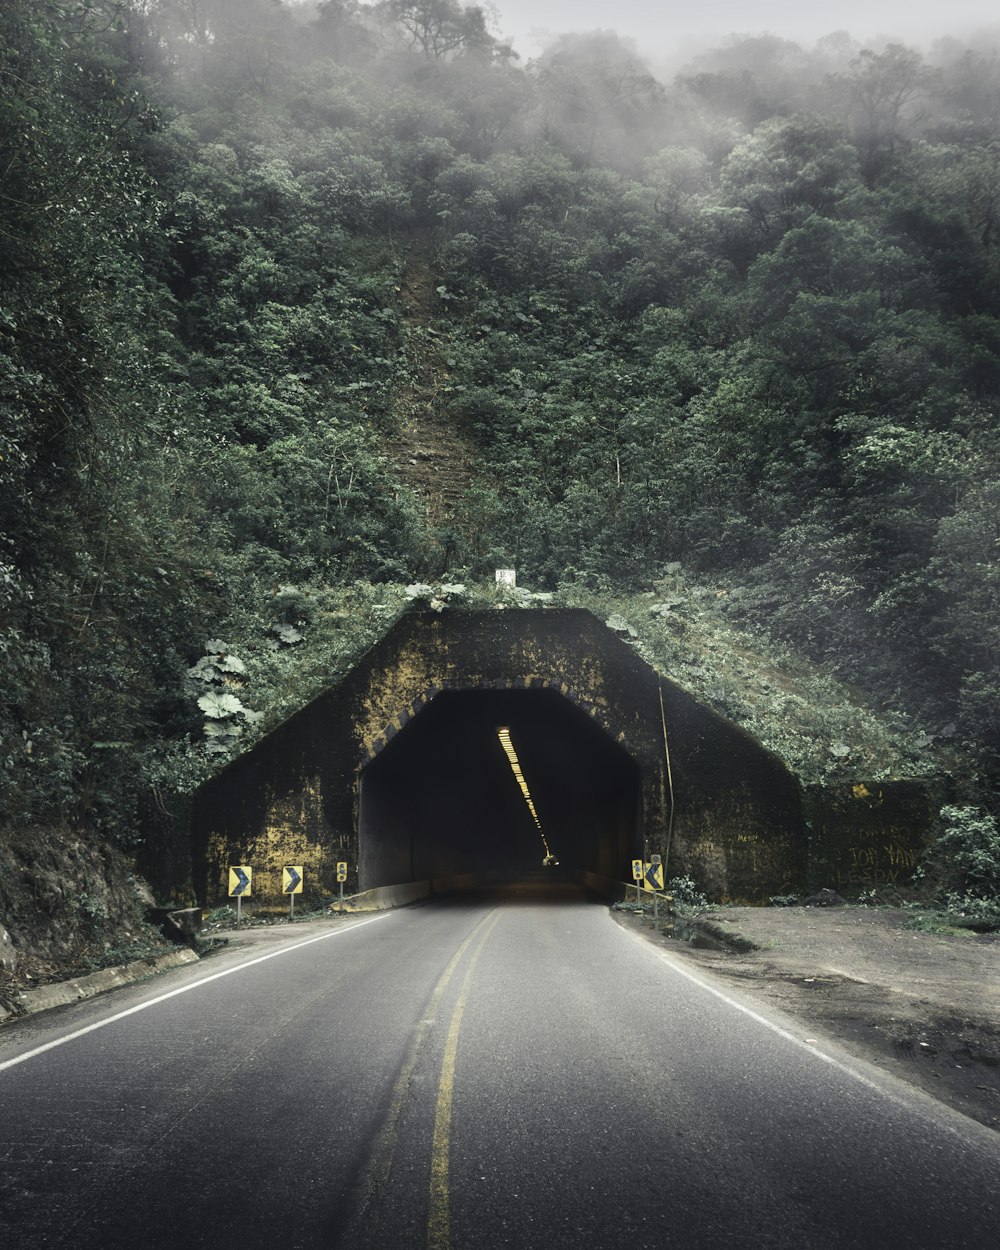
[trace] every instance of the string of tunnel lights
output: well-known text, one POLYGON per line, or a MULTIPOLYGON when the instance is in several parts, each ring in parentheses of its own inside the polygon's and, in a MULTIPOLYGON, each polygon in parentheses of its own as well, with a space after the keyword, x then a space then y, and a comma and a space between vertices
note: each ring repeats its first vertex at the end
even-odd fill
POLYGON ((516 780, 521 790, 542 842, 545 854, 543 863, 547 866, 558 862, 551 851, 528 786, 522 770, 518 756, 513 744, 509 727, 500 727, 497 731, 498 738, 505 753, 516 780))

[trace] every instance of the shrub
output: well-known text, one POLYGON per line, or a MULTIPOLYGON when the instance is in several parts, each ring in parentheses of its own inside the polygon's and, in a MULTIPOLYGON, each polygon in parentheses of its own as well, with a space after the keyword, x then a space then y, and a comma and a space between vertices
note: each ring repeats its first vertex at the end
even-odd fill
POLYGON ((1000 898, 989 899, 951 893, 947 895, 944 900, 947 913, 951 918, 958 921, 965 927, 986 930, 1000 929, 1000 898))
POLYGON ((940 890, 995 901, 1000 895, 1000 834, 995 817, 981 808, 970 806, 946 806, 941 809, 938 830, 928 856, 928 868, 933 868, 940 890))
POLYGON ((666 886, 666 892, 671 895, 675 903, 696 909, 708 907, 708 899, 698 888, 693 879, 688 876, 679 876, 669 881, 666 886))
POLYGON ((977 806, 948 806, 941 809, 936 833, 922 867, 924 877, 932 888, 936 902, 952 916, 961 918, 977 927, 1000 927, 1000 829, 994 815, 977 806))

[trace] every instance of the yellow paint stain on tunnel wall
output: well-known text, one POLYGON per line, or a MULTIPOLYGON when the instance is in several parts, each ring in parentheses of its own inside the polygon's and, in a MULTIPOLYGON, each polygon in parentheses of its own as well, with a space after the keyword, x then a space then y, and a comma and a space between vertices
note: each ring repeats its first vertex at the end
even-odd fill
MULTIPOLYGON (((495 676, 458 667, 438 622, 431 622, 426 633, 403 644, 389 667, 375 673, 358 707, 355 719, 355 737, 362 755, 376 752, 389 729, 400 730, 404 725, 403 713, 422 707, 428 690, 467 689, 481 679, 485 688, 492 686, 495 676)), ((603 723, 609 722, 612 703, 607 690, 607 676, 603 663, 595 658, 568 652, 562 656, 554 656, 550 648, 522 639, 518 648, 501 667, 519 674, 512 687, 529 689, 541 685, 567 694, 572 684, 576 701, 583 704, 590 714, 603 723)), ((494 653, 490 659, 495 664, 498 658, 494 653)))
POLYGON ((300 792, 285 798, 274 798, 268 804, 262 829, 240 846, 234 846, 218 835, 210 835, 208 849, 210 873, 218 898, 225 898, 229 866, 237 862, 250 865, 254 869, 253 900, 259 906, 278 905, 285 897, 282 892, 282 869, 289 865, 302 865, 305 892, 315 889, 327 876, 332 880, 339 851, 316 839, 324 828, 321 788, 318 779, 313 779, 300 792))
POLYGON ((427 651, 426 640, 421 640, 421 646, 415 642, 402 647, 391 666, 375 675, 359 708, 355 724, 356 739, 363 751, 371 752, 389 725, 399 725, 402 711, 416 703, 429 688, 445 685, 447 664, 442 664, 442 656, 427 651))

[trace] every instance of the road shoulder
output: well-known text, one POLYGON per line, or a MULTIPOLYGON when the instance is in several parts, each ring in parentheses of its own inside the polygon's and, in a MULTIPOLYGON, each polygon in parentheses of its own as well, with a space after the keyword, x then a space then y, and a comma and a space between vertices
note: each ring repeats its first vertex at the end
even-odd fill
POLYGON ((656 931, 648 920, 631 913, 611 910, 615 920, 698 967, 745 988, 813 1031, 836 1040, 848 1053, 880 1067, 994 1130, 1000 1130, 1000 935, 943 936, 908 930, 906 912, 867 908, 726 908, 704 911, 686 941, 656 931))

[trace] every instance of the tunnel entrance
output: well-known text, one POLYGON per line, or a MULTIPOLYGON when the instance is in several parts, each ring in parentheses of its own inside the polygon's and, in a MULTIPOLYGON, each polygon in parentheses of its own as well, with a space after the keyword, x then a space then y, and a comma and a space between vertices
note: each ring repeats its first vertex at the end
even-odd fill
MULTIPOLYGON (((199 789, 192 805, 192 860, 198 898, 225 900, 231 865, 253 866, 254 897, 281 897, 286 866, 297 865, 318 898, 338 893, 338 865, 346 862, 348 894, 464 876, 595 874, 588 888, 617 888, 631 877, 630 858, 668 857, 671 875, 690 874, 711 897, 758 900, 798 891, 806 877, 808 848, 801 783, 774 754, 647 662, 642 654, 584 609, 552 610, 423 612, 404 615, 346 676, 289 717, 199 789), (542 872, 543 843, 496 732, 507 726, 543 829, 561 868, 542 872)), ((849 793, 842 818, 846 838, 857 825, 860 800, 849 793)))
POLYGON ((386 882, 451 879, 460 877, 515 878, 540 870, 547 848, 559 861, 559 874, 595 873, 608 878, 625 879, 631 857, 642 854, 640 767, 593 719, 554 689, 441 691, 361 772, 359 790, 358 831, 360 889, 386 882), (507 727, 537 818, 533 815, 497 732, 507 727))

